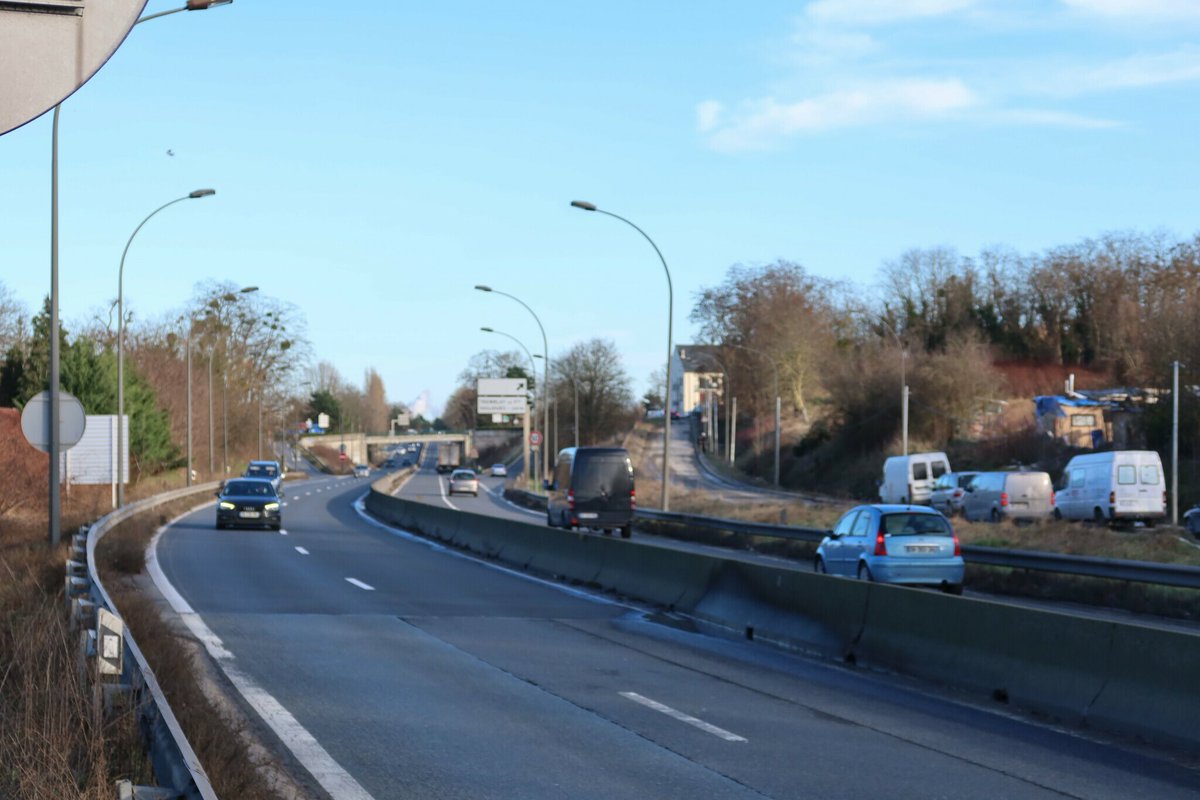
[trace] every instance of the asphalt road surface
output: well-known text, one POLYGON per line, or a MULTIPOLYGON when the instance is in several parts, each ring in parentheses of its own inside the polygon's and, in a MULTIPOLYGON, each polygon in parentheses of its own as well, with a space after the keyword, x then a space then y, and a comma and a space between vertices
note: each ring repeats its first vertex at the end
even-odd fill
MULTIPOLYGON (((338 798, 835 798, 1195 798, 1200 791, 1200 773, 1176 757, 1086 738, 941 696, 898 678, 791 656, 753 643, 704 637, 653 612, 486 564, 365 519, 354 505, 369 488, 366 480, 323 478, 288 484, 283 531, 215 531, 211 505, 175 521, 160 537, 155 551, 169 597, 305 781, 338 798)), ((404 489, 444 503, 428 469, 420 471, 404 489)), ((537 522, 487 493, 448 500, 457 507, 487 504, 537 522)))

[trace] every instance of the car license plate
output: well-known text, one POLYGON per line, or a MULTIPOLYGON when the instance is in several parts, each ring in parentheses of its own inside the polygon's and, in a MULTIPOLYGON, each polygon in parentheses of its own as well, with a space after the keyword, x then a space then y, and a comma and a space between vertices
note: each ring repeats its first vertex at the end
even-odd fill
POLYGON ((930 553, 937 552, 939 548, 935 545, 908 545, 906 548, 906 552, 915 553, 930 553))
POLYGON ((580 519, 597 519, 598 514, 594 512, 583 512, 578 515, 580 519))
POLYGON ((242 518, 260 518, 260 513, 256 511, 243 511, 238 514, 242 518))

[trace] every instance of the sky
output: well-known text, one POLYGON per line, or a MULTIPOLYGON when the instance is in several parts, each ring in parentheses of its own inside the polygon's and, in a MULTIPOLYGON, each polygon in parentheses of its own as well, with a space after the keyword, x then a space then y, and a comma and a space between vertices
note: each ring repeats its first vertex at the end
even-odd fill
MULTIPOLYGON (((795 261, 813 274, 872 290, 882 265, 912 248, 950 247, 967 256, 1000 244, 1027 254, 1112 231, 1165 231, 1180 238, 1194 235, 1200 167, 1195 148, 1200 121, 1200 3, 1193 0, 813 0, 809 2, 388 3, 237 0, 231 5, 165 17, 137 27, 103 70, 63 104, 60 126, 60 271, 62 316, 66 327, 102 314, 115 299, 120 254, 137 223, 161 204, 199 188, 215 188, 216 196, 173 205, 141 229, 126 258, 125 302, 138 321, 178 314, 201 281, 232 281, 293 304, 304 314, 314 354, 357 383, 369 366, 379 370, 391 400, 410 401, 426 389, 439 407, 474 352, 513 347, 481 326, 505 331, 540 353, 542 336, 532 316, 516 302, 471 288, 484 283, 523 299, 544 323, 551 356, 597 335, 614 341, 639 393, 667 353, 668 291, 662 266, 646 239, 616 219, 569 207, 578 198, 637 223, 659 246, 672 274, 675 343, 697 339, 689 314, 701 289, 720 284, 730 266, 795 261)), ((0 282, 32 310, 49 291, 50 114, 0 137, 0 282)), ((150 0, 148 14, 177 4, 150 0)))

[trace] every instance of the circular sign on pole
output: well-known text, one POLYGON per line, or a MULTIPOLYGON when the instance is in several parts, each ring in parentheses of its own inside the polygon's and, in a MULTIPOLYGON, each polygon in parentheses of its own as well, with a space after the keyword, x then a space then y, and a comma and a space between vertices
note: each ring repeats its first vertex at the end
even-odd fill
MULTIPOLYGON (((50 392, 44 391, 29 400, 22 411, 21 424, 23 435, 32 446, 44 452, 49 452, 51 434, 50 423, 50 392)), ((59 416, 60 448, 65 451, 79 442, 84 433, 86 422, 85 410, 78 399, 66 392, 59 391, 59 416)))
POLYGON ((0 48, 0 134, 6 133, 38 117, 61 102, 85 83, 107 62, 127 36, 144 8, 146 0, 3 0, 0 4, 0 28, 3 32, 4 46, 0 48))
POLYGON ((529 437, 529 441, 532 446, 539 446, 542 442, 543 438, 541 433, 535 430, 530 433, 529 437))

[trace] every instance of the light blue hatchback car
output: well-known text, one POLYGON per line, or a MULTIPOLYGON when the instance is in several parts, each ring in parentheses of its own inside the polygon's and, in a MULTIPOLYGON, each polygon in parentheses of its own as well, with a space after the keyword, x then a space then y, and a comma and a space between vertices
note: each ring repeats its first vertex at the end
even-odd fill
POLYGON ((813 567, 817 572, 854 577, 863 580, 900 584, 934 586, 952 594, 961 594, 965 567, 958 538, 948 520, 936 510, 923 506, 895 505, 863 505, 848 511, 818 547, 813 567))

